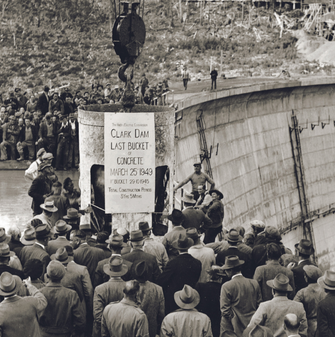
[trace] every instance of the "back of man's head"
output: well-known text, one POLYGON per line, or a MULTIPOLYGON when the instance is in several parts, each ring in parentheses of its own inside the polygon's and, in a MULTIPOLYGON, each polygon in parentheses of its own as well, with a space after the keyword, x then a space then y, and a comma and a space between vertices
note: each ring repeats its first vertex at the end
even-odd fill
POLYGON ((300 323, 298 320, 298 319, 297 315, 293 314, 289 313, 291 314, 287 314, 284 318, 284 329, 287 333, 288 335, 297 334, 298 334, 300 323))
POLYGON ((282 253, 280 248, 278 244, 274 243, 268 243, 266 247, 267 252, 268 260, 277 260, 281 257, 282 253))
POLYGON ((139 282, 135 280, 131 280, 131 281, 126 282, 125 286, 123 290, 125 297, 133 297, 138 293, 139 289, 140 289, 139 282))

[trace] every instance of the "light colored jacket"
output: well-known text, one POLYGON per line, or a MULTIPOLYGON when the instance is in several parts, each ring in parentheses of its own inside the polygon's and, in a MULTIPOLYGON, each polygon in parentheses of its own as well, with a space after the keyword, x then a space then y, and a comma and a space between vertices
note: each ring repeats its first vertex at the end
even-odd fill
POLYGON ((163 244, 150 238, 146 238, 144 242, 144 246, 143 248, 144 252, 151 254, 155 256, 157 260, 158 266, 161 272, 162 272, 169 260, 166 250, 163 244))

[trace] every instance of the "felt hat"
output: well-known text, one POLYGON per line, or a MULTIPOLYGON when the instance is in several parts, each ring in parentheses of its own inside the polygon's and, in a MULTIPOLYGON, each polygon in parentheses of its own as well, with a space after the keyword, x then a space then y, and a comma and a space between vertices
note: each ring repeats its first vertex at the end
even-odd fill
POLYGON ((335 291, 335 272, 333 271, 327 270, 324 275, 325 276, 320 277, 317 282, 319 285, 325 289, 335 291))
POLYGON ((227 237, 227 241, 230 242, 238 242, 240 241, 240 237, 238 231, 237 233, 236 229, 232 229, 228 232, 227 237))
POLYGON ((295 244, 295 246, 296 250, 302 254, 307 255, 311 255, 314 253, 314 249, 313 249, 311 241, 306 239, 301 239, 299 243, 295 244))
POLYGON ((6 232, 4 227, 0 227, 0 243, 8 243, 11 239, 11 237, 7 235, 6 236, 6 232))
POLYGON ((148 231, 152 229, 152 227, 149 227, 149 226, 148 222, 139 222, 139 231, 140 229, 143 233, 144 232, 148 231))
POLYGON ((54 233, 59 234, 64 234, 72 229, 72 226, 67 224, 64 220, 58 220, 55 224, 54 228, 54 233))
POLYGON ((40 208, 53 213, 58 211, 58 208, 54 206, 54 202, 53 200, 51 201, 44 201, 46 202, 42 204, 41 203, 40 208))
POLYGON ((80 218, 81 214, 79 213, 77 209, 73 208, 69 208, 67 211, 67 215, 62 217, 64 218, 62 219, 71 220, 72 220, 80 218))
POLYGON ((0 294, 1 296, 6 297, 16 294, 19 288, 19 283, 13 275, 8 272, 3 272, 0 276, 0 294))
POLYGON ((284 291, 288 292, 293 291, 293 289, 290 285, 289 282, 289 278, 285 275, 281 273, 280 273, 276 275, 276 277, 272 280, 270 280, 266 281, 266 284, 270 287, 276 290, 285 292, 284 291))
POLYGON ((211 195, 210 194, 206 194, 208 195, 205 195, 204 200, 203 199, 202 205, 207 206, 211 203, 213 199, 211 195))
POLYGON ((103 271, 108 275, 116 277, 120 277, 124 275, 128 272, 128 268, 127 265, 123 264, 123 260, 121 257, 117 256, 112 256, 109 261, 109 263, 104 265, 103 267, 103 271))
POLYGON ((253 220, 250 222, 250 226, 261 229, 264 229, 265 227, 265 225, 263 221, 257 220, 253 220))
POLYGON ((172 213, 168 215, 167 219, 171 221, 175 224, 176 224, 180 225, 185 219, 185 217, 181 210, 175 209, 173 209, 172 213))
POLYGON ((136 231, 131 231, 130 234, 130 241, 132 242, 141 241, 145 238, 143 238, 143 234, 141 230, 134 230, 136 231))
POLYGON ((195 166, 201 166, 201 162, 196 162, 192 165, 195 166))
POLYGON ((43 171, 45 168, 50 167, 51 167, 51 164, 42 162, 40 165, 38 170, 41 171, 43 171))
POLYGON ((36 237, 35 228, 27 228, 26 230, 25 228, 23 235, 20 239, 20 242, 25 245, 28 246, 33 245, 36 241, 36 237))
POLYGON ((185 194, 182 199, 182 201, 190 204, 194 204, 197 202, 194 199, 194 195, 189 193, 185 192, 185 194))
POLYGON ((60 261, 53 260, 51 261, 50 261, 47 267, 46 272, 49 278, 53 280, 60 280, 64 277, 66 270, 65 272, 65 268, 63 265, 60 261))
POLYGON ((172 246, 178 250, 188 250, 190 247, 194 245, 194 241, 190 238, 185 235, 181 234, 180 233, 178 240, 177 240, 174 242, 173 242, 172 246))
POLYGON ((267 238, 274 239, 281 239, 281 236, 278 229, 276 227, 272 226, 266 226, 264 230, 260 233, 258 234, 264 234, 267 238))
POLYGON ((225 264, 220 268, 224 270, 232 269, 244 264, 246 262, 242 260, 239 260, 239 257, 235 255, 230 255, 225 258, 225 264))
POLYGON ((37 157, 43 156, 43 154, 47 151, 43 148, 42 148, 38 150, 37 153, 37 157))
POLYGON ((322 275, 323 274, 321 270, 317 267, 313 265, 306 265, 302 267, 304 268, 303 269, 308 278, 312 280, 313 282, 317 282, 317 281, 322 275))
POLYGON ((74 259, 73 258, 73 257, 68 255, 67 249, 64 247, 62 247, 57 249, 56 253, 51 255, 51 260, 56 260, 62 263, 62 264, 66 264, 74 259))
POLYGON ((0 257, 11 257, 15 255, 15 253, 10 251, 9 245, 6 243, 0 243, 0 257))
POLYGON ((190 227, 186 229, 186 233, 187 237, 191 238, 194 242, 195 241, 201 236, 196 228, 192 227, 190 227))
POLYGON ((114 246, 117 246, 121 248, 123 245, 123 237, 122 235, 114 234, 110 236, 108 240, 105 241, 105 242, 114 246))
POLYGON ((212 193, 216 193, 219 197, 219 200, 223 199, 224 195, 223 197, 223 193, 216 189, 213 189, 209 191, 209 193, 212 197, 212 193))
POLYGON ((116 232, 118 234, 122 236, 124 236, 128 234, 129 234, 128 230, 124 228, 121 227, 117 229, 116 232))
POLYGON ((43 239, 52 235, 49 229, 48 225, 44 224, 43 225, 37 226, 35 229, 36 235, 36 239, 43 239))
POLYGON ((134 269, 133 275, 136 280, 140 282, 145 282, 149 280, 149 272, 147 264, 145 261, 140 261, 142 262, 137 263, 134 269))
POLYGON ((199 304, 200 300, 200 296, 198 292, 190 286, 186 284, 185 284, 182 290, 180 291, 175 292, 174 297, 174 299, 176 303, 180 308, 185 309, 190 309, 194 308, 199 304))

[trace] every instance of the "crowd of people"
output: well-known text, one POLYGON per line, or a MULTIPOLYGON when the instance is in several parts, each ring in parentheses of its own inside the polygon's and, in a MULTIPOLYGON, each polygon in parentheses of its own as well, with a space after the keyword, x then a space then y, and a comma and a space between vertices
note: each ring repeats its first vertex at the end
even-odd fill
MULTIPOLYGON (((20 87, 5 95, 0 95, 0 160, 34 160, 39 149, 43 148, 52 153, 55 159, 53 163, 57 169, 70 169, 79 166, 79 155, 77 111, 78 107, 90 104, 120 103, 125 89, 116 85, 112 88, 110 83, 103 85, 95 83, 89 91, 71 93, 69 87, 64 87, 53 91, 45 85, 41 94, 29 89, 23 93, 20 87)), ((135 90, 136 98, 135 102, 139 104, 154 104, 161 105, 165 104, 165 93, 169 90, 168 81, 165 80, 154 85, 149 85, 149 81, 143 73, 137 86, 132 88, 135 90)))
POLYGON ((89 223, 81 222, 80 195, 68 177, 63 184, 55 179, 50 160, 44 160, 37 166, 39 173, 32 183, 29 193, 33 198, 34 217, 30 220, 22 233, 14 224, 7 231, 0 227, 0 335, 6 337, 22 336, 33 337, 43 336, 54 337, 86 336, 197 337, 253 336, 324 337, 335 336, 335 272, 328 270, 323 273, 313 261, 314 248, 309 240, 303 238, 295 246, 295 255, 283 245, 279 231, 275 227, 267 226, 260 220, 251 220, 249 232, 240 226, 229 229, 223 228, 223 195, 217 188, 206 192, 205 186, 199 186, 196 201, 193 194, 184 193, 184 210, 175 209, 167 216, 173 227, 160 239, 152 235, 152 227, 146 222, 138 222, 137 229, 130 232, 121 227, 98 232, 89 223), (36 186, 47 178, 50 189, 41 191, 36 186), (203 233, 207 239, 204 243, 203 233))

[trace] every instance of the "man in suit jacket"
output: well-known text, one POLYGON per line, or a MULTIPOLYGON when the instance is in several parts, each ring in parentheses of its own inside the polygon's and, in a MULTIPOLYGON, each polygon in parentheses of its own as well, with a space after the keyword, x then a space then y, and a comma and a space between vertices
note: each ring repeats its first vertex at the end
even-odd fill
POLYGON ((150 275, 149 280, 156 283, 161 273, 155 256, 151 254, 143 252, 144 240, 143 234, 141 230, 137 230, 130 233, 130 240, 132 248, 132 252, 123 255, 123 259, 133 263, 134 267, 138 262, 145 261, 147 263, 150 275))
POLYGON ((67 224, 64 220, 58 220, 55 225, 53 229, 54 233, 58 236, 57 239, 49 241, 47 249, 47 251, 50 255, 55 254, 58 249, 67 246, 71 246, 70 241, 67 240, 66 235, 72 228, 72 226, 67 224))
POLYGON ((105 258, 103 250, 88 245, 86 239, 86 235, 83 231, 79 230, 75 230, 70 233, 73 235, 73 241, 74 247, 78 247, 74 251, 74 261, 79 264, 87 267, 91 280, 93 285, 94 274, 97 267, 99 261, 103 260, 105 258))
POLYGON ((3 272, 0 277, 0 296, 6 298, 0 304, 0 328, 2 336, 28 336, 41 337, 41 333, 38 321, 38 316, 47 306, 47 301, 44 295, 38 290, 28 281, 25 282, 27 288, 30 296, 21 297, 17 295, 20 288, 21 281, 18 276, 14 276, 7 272, 3 272))
POLYGON ((184 216, 183 227, 186 229, 191 227, 195 227, 198 231, 203 225, 206 229, 212 225, 212 221, 203 211, 199 209, 195 209, 194 206, 196 202, 194 199, 192 194, 185 193, 185 196, 181 199, 184 203, 185 207, 183 211, 182 212, 184 216))
POLYGON ((302 336, 307 336, 307 323, 306 314, 302 303, 290 300, 286 297, 288 293, 293 290, 289 283, 289 278, 285 275, 280 273, 272 280, 267 281, 267 285, 273 289, 273 294, 274 298, 272 300, 261 303, 259 307, 251 319, 249 327, 252 327, 262 322, 264 326, 269 327, 275 336, 282 337, 286 336, 284 329, 284 318, 287 313, 296 314, 300 325, 299 331, 302 336))
POLYGON ((163 273, 161 274, 157 283, 162 287, 165 297, 165 313, 167 314, 179 308, 178 307, 174 300, 174 295, 176 291, 182 290, 185 284, 187 284, 194 288, 200 277, 202 267, 201 262, 188 253, 188 249, 194 244, 193 240, 185 235, 181 234, 176 242, 174 243, 174 247, 179 251, 179 255, 169 261, 163 273))
POLYGON ((327 295, 324 300, 319 303, 317 313, 317 337, 325 337, 323 336, 331 337, 335 337, 335 272, 327 270, 324 275, 318 279, 318 284, 325 289, 327 295))
POLYGON ((43 275, 45 272, 47 266, 51 260, 49 255, 46 251, 47 246, 51 235, 48 225, 44 224, 40 224, 35 228, 36 236, 36 241, 33 245, 29 246, 25 246, 21 251, 20 255, 20 259, 23 267, 28 260, 33 259, 37 259, 43 262, 43 275))
POLYGON ((36 110, 40 110, 42 113, 42 115, 44 115, 48 112, 49 108, 49 100, 50 100, 48 95, 49 91, 50 90, 48 86, 44 86, 43 91, 43 92, 39 97, 36 106, 36 110))
POLYGON ((245 278, 241 272, 241 267, 244 263, 244 261, 240 260, 238 256, 231 255, 231 256, 226 257, 225 263, 221 268, 231 280, 222 285, 220 297, 221 319, 221 325, 220 330, 222 335, 225 333, 235 333, 238 337, 242 336, 243 332, 249 323, 252 316, 255 312, 261 300, 261 292, 257 281, 245 278))
POLYGON ((39 132, 40 138, 38 142, 40 147, 44 147, 47 151, 47 152, 52 153, 54 157, 56 156, 57 140, 58 123, 53 121, 52 118, 53 117, 51 113, 47 112, 45 116, 45 120, 41 122, 39 132))
POLYGON ((294 263, 290 263, 287 267, 288 268, 293 272, 296 290, 296 292, 308 286, 308 284, 305 279, 304 276, 304 272, 303 267, 306 265, 316 265, 310 260, 310 256, 314 253, 314 250, 310 241, 305 239, 301 239, 300 242, 295 245, 295 249, 296 249, 299 255, 299 260, 298 264, 294 267, 294 263))

